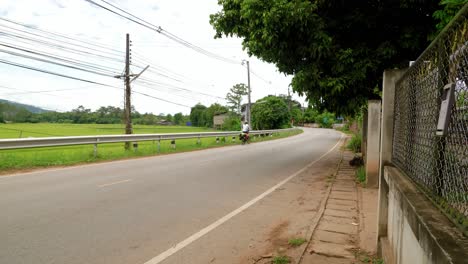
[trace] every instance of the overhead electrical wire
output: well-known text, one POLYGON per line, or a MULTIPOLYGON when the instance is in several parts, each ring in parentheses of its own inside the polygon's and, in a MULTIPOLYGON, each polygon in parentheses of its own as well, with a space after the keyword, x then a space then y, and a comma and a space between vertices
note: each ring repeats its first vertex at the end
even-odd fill
MULTIPOLYGON (((0 59, 0 63, 1 63, 17 67, 35 71, 53 75, 69 79, 80 81, 110 88, 122 90, 125 88, 121 88, 114 86, 102 83, 72 76, 58 73, 42 69, 36 67, 32 67, 27 65, 11 62, 6 60, 0 59)), ((188 107, 190 108, 191 106, 186 105, 170 101, 165 99, 150 95, 149 94, 137 91, 132 91, 132 94, 133 93, 141 95, 161 101, 181 106, 188 107)))
POLYGON ((15 52, 0 49, 0 52, 24 58, 38 61, 56 65, 59 66, 73 69, 82 71, 99 75, 114 78, 114 75, 111 75, 95 71, 82 68, 74 66, 56 62, 49 60, 39 58, 15 52))
POLYGON ((161 81, 152 80, 145 77, 141 77, 143 78, 137 79, 137 82, 142 82, 152 84, 167 86, 177 90, 190 92, 206 96, 224 100, 225 98, 210 94, 194 90, 189 89, 182 87, 169 84, 160 82, 161 81))
POLYGON ((93 69, 109 73, 107 74, 96 72, 91 70, 87 70, 80 68, 62 64, 53 62, 51 61, 25 55, 20 53, 8 52, 0 49, 0 52, 4 52, 13 55, 32 59, 37 60, 44 62, 56 64, 62 66, 76 69, 89 72, 107 76, 113 77, 119 73, 114 71, 113 71, 100 67, 95 66, 91 64, 85 62, 75 61, 72 59, 66 58, 62 58, 55 56, 51 55, 30 50, 24 49, 3 44, 0 41, 0 46, 6 47, 12 49, 14 49, 39 56, 45 57, 64 62, 74 64, 74 65, 93 69))
POLYGON ((39 68, 13 62, 1 59, 0 58, 0 63, 1 63, 17 67, 31 70, 35 71, 49 74, 61 77, 75 80, 94 84, 103 86, 112 87, 112 86, 105 84, 85 79, 71 76, 42 69, 39 68))
MULTIPOLYGON (((38 43, 47 46, 51 48, 55 48, 80 55, 90 55, 100 59, 105 59, 116 62, 124 63, 124 60, 116 57, 111 57, 104 55, 78 49, 77 49, 54 43, 48 42, 44 40, 36 39, 22 35, 17 34, 5 31, 2 31, 1 34, 11 38, 18 38, 24 40, 23 43, 29 43, 24 41, 29 41, 37 44, 38 43)), ((14 40, 17 41, 16 39, 14 40)))
POLYGON ((27 28, 31 30, 36 30, 41 32, 47 34, 55 36, 62 38, 79 42, 89 45, 102 48, 111 50, 123 55, 125 52, 118 50, 113 47, 109 46, 105 44, 95 42, 80 40, 82 39, 75 38, 61 34, 49 31, 44 30, 37 27, 30 26, 23 23, 0 17, 0 20, 6 21, 10 23, 14 24, 27 28))
MULTIPOLYGON (((0 85, 0 89, 14 90, 21 91, 22 91, 22 93, 15 93, 3 94, 0 96, 7 96, 11 95, 24 94, 23 92, 27 92, 27 93, 34 92, 34 91, 22 89, 16 88, 0 85)), ((51 94, 49 94, 44 92, 44 96, 45 95, 56 97, 62 97, 57 95, 51 94)))
POLYGON ((115 14, 121 17, 140 25, 158 33, 182 45, 195 51, 211 58, 234 64, 240 64, 240 61, 233 60, 214 53, 206 50, 187 41, 167 31, 162 28, 144 20, 113 4, 109 3, 108 1, 102 0, 101 1, 114 8, 122 12, 127 15, 124 15, 118 12, 100 4, 92 0, 83 0, 115 14))
POLYGON ((34 33, 27 31, 18 29, 4 25, 0 25, 1 26, 10 30, 11 30, 23 33, 24 34, 28 34, 45 39, 52 40, 52 41, 64 43, 68 45, 74 46, 91 50, 96 52, 100 52, 108 55, 109 56, 119 56, 123 53, 115 54, 117 53, 113 52, 104 51, 89 47, 78 44, 72 42, 60 40, 39 34, 34 33))

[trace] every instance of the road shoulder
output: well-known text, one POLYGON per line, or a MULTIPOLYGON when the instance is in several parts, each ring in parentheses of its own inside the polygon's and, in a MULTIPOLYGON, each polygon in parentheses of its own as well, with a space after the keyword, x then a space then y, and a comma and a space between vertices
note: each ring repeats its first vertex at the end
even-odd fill
POLYGON ((304 246, 290 246, 290 241, 300 242, 308 237, 315 228, 314 223, 318 223, 324 203, 331 189, 332 180, 342 159, 342 150, 335 148, 335 149, 286 183, 244 211, 183 249, 164 260, 160 263, 271 263, 272 259, 278 256, 286 255, 292 260, 298 260, 302 254, 304 246))

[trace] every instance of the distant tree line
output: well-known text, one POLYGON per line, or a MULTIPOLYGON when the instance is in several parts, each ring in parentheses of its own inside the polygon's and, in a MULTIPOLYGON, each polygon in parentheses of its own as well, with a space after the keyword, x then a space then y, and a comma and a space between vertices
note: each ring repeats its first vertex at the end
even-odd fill
MULTIPOLYGON (((235 84, 226 95, 227 106, 217 103, 207 106, 199 103, 192 107, 189 115, 178 113, 173 115, 167 114, 140 113, 132 106, 131 112, 133 124, 150 125, 167 124, 182 125, 188 125, 214 128, 214 116, 222 114, 226 115, 221 129, 235 131, 241 129, 241 123, 245 121, 247 104, 242 104, 242 100, 248 92, 248 87, 244 84, 235 84)), ((252 104, 251 113, 252 129, 258 130, 263 129, 275 129, 291 127, 291 125, 302 125, 306 123, 319 123, 321 127, 331 127, 335 121, 335 115, 326 111, 320 112, 313 107, 303 108, 299 102, 294 100, 288 95, 270 95, 256 101, 252 104)), ((118 124, 123 123, 123 108, 110 106, 104 106, 94 111, 81 105, 71 111, 65 112, 50 111, 39 113, 32 113, 22 106, 0 101, 0 122, 31 123, 47 122, 52 123, 97 124, 118 124)))
MULTIPOLYGON (((40 113, 33 113, 21 107, 6 103, 0 102, 0 123, 6 122, 25 123, 37 123, 41 122, 56 123, 69 123, 82 124, 86 123, 107 124, 119 124, 123 122, 123 109, 118 107, 111 106, 101 107, 95 111, 81 106, 67 112, 61 112, 51 111, 40 113)), ((177 113, 173 116, 170 114, 161 114, 157 115, 150 113, 140 113, 132 107, 132 124, 155 125, 161 122, 171 123, 175 125, 185 125, 189 120, 189 116, 177 113)))

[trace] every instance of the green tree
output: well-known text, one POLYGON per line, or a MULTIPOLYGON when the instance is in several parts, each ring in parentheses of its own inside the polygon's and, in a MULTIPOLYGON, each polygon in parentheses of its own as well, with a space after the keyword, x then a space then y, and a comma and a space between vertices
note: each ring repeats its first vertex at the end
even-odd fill
POLYGON ((309 106, 305 111, 304 114, 304 122, 307 123, 314 123, 316 119, 317 114, 318 116, 318 111, 315 109, 309 106))
POLYGON ((173 122, 173 116, 171 114, 167 114, 165 118, 167 120, 165 121, 172 122, 173 122))
POLYGON ((199 103, 200 104, 198 104, 191 108, 190 119, 192 126, 202 127, 206 125, 205 114, 206 113, 204 113, 207 107, 199 103))
MULTIPOLYGON (((439 33, 450 21, 464 5, 468 3, 468 0, 442 0, 440 3, 441 6, 443 6, 443 9, 435 11, 433 15, 433 16, 438 22, 436 26, 437 30, 436 34, 437 33, 439 33)), ((434 37, 437 35, 435 34, 432 36, 434 37)))
POLYGON ((248 87, 244 84, 240 83, 233 86, 230 90, 226 96, 227 103, 231 111, 237 114, 240 114, 241 110, 242 97, 248 94, 248 87))
POLYGON ((253 105, 252 110, 252 125, 254 129, 277 129, 287 127, 289 126, 290 114, 287 106, 283 99, 275 96, 268 96, 259 100, 253 105))
POLYGON ((221 11, 210 16, 210 22, 216 31, 215 37, 236 36, 243 39, 243 46, 249 54, 276 65, 280 72, 294 76, 291 84, 294 91, 305 96, 314 107, 321 110, 328 109, 338 113, 354 113, 367 99, 380 98, 375 90, 381 83, 383 69, 408 66, 408 61, 417 57, 429 45, 428 36, 434 29, 436 23, 431 15, 440 8, 434 0, 367 1, 320 0, 316 1, 303 0, 218 0, 218 4, 222 7, 221 11))
POLYGON ((183 125, 183 118, 184 118, 182 113, 180 112, 178 113, 176 113, 173 118, 173 120, 174 124, 179 125, 183 125))
POLYGON ((228 109, 224 106, 221 105, 217 103, 215 103, 213 104, 205 110, 205 126, 209 127, 213 127, 213 118, 215 115, 227 113, 228 111, 228 109))
POLYGON ((293 106, 290 111, 291 117, 294 121, 294 125, 303 123, 304 119, 303 117, 303 113, 301 109, 302 108, 296 107, 298 106, 293 106))

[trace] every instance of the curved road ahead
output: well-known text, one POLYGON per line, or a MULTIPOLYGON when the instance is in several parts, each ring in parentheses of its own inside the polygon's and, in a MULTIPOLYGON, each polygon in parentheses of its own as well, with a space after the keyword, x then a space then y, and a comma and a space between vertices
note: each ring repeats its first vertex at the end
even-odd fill
POLYGON ((336 145, 341 135, 333 130, 305 129, 304 133, 289 138, 241 146, 235 146, 162 156, 96 164, 53 170, 46 170, 23 174, 0 176, 0 263, 16 264, 87 263, 110 263, 114 264, 127 263, 142 264, 232 212, 320 157, 336 145))

